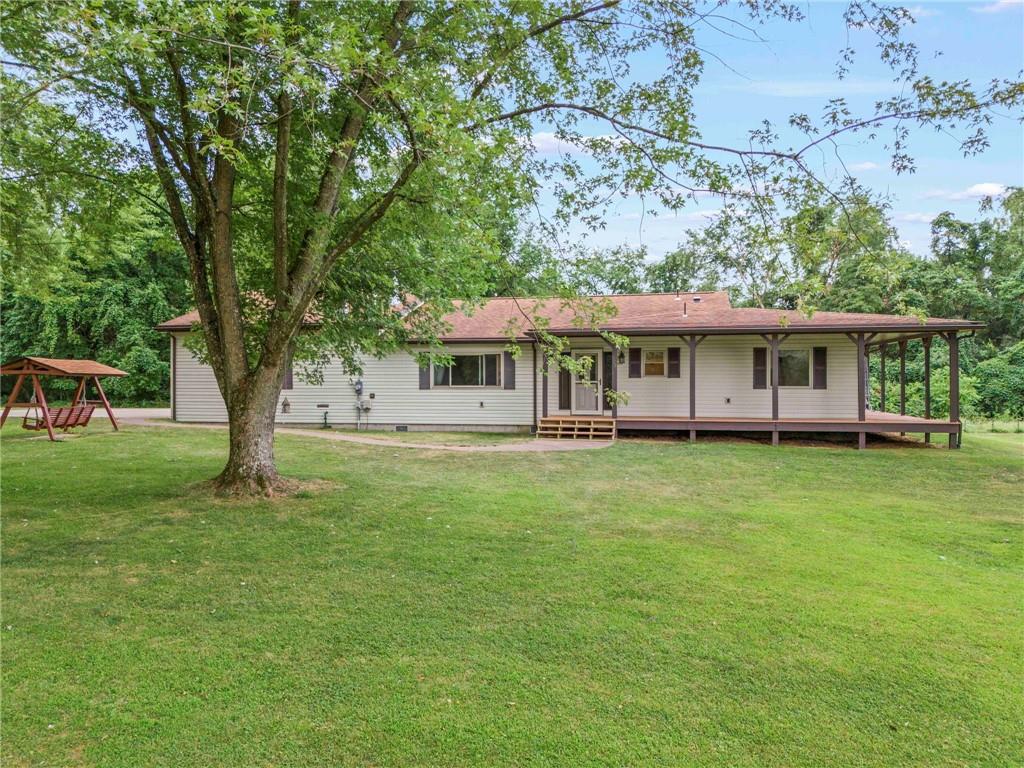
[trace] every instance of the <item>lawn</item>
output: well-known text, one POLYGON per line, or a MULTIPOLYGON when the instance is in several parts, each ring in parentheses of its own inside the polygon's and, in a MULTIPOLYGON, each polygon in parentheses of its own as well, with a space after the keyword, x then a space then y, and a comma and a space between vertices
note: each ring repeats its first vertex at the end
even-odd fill
POLYGON ((4 766, 418 766, 577 765, 662 766, 1007 766, 1024 764, 1021 734, 1024 668, 1024 437, 1017 434, 968 434, 962 450, 879 447, 869 450, 732 442, 622 442, 609 449, 564 453, 457 453, 367 446, 289 435, 278 438, 278 459, 286 474, 318 482, 293 498, 253 502, 214 501, 195 485, 220 469, 225 434, 215 430, 129 427, 116 435, 100 424, 87 435, 57 446, 8 427, 3 444, 2 758, 4 766))

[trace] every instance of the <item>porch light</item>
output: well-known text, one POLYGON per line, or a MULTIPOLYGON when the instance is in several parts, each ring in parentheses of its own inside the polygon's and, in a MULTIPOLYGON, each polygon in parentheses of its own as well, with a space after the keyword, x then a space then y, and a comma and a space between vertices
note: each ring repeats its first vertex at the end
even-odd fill
POLYGON ((291 409, 291 405, 289 400, 286 398, 282 401, 281 408, 281 412, 284 414, 289 414, 291 409))
POLYGON ((621 349, 618 351, 618 355, 617 359, 619 364, 623 364, 625 361, 625 353, 621 349))

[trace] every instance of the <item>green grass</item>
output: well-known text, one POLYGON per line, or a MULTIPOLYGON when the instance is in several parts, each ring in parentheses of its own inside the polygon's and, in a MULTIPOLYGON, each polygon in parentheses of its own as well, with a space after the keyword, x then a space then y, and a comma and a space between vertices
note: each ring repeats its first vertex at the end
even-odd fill
POLYGON ((1024 628, 1024 439, 1018 434, 969 434, 962 450, 880 447, 867 450, 723 442, 623 442, 610 449, 552 454, 462 454, 372 447, 289 435, 279 437, 277 451, 283 472, 321 484, 290 499, 250 502, 215 501, 194 487, 223 464, 222 431, 130 427, 114 435, 102 426, 57 446, 8 428, 3 445, 2 757, 4 766, 476 766, 489 765, 772 766, 1008 766, 1024 764, 1021 731, 1024 628))
POLYGON ((992 419, 972 419, 964 423, 964 432, 980 432, 1013 433, 1019 434, 1024 432, 1024 420, 992 419))

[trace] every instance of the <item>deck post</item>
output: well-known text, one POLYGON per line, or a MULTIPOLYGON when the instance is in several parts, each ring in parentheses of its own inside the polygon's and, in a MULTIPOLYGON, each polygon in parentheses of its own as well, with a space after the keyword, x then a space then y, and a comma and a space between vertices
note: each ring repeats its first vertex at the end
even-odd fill
MULTIPOLYGON (((959 336, 955 330, 946 335, 949 351, 949 418, 951 422, 960 422, 959 384, 959 336)), ((948 446, 951 450, 960 447, 959 433, 949 433, 948 446)))
POLYGON ((16 404, 19 393, 25 378, 25 374, 20 374, 17 378, 15 384, 4 408, 2 415, 0 418, 0 428, 4 425, 12 408, 16 404))
MULTIPOLYGON (((924 350, 924 419, 930 419, 931 413, 931 407, 930 403, 931 393, 931 346, 932 336, 927 336, 922 339, 924 350)), ((931 434, 927 432, 924 435, 924 443, 931 443, 931 434)))
POLYGON ((858 421, 862 423, 858 436, 858 449, 866 449, 866 433, 862 430, 866 415, 866 384, 867 366, 865 334, 861 332, 856 335, 858 370, 857 398, 858 412, 858 421))
POLYGON ((883 413, 887 411, 886 382, 886 368, 887 344, 883 343, 879 345, 880 363, 880 409, 883 413))
POLYGON ((616 395, 612 403, 612 418, 617 420, 618 406, 618 401, 617 397, 618 391, 618 351, 614 346, 609 354, 612 356, 612 364, 611 369, 612 375, 611 388, 616 395))

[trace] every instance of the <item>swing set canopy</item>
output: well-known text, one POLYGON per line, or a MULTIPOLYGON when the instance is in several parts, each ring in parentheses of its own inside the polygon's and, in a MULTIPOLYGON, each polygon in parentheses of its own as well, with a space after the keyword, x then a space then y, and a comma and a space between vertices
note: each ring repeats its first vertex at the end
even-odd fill
POLYGON ((42 376, 84 377, 105 376, 124 377, 128 373, 92 360, 56 359, 31 356, 17 357, 5 363, 0 368, 0 374, 24 374, 42 376))

